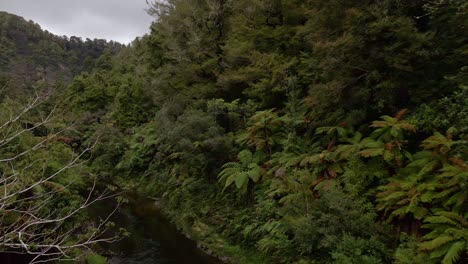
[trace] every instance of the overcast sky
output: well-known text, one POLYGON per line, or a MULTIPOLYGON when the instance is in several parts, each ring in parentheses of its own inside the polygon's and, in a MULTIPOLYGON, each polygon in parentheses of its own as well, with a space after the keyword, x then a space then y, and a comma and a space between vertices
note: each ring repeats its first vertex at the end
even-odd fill
POLYGON ((147 4, 145 0, 0 0, 0 10, 15 14, 23 17, 27 20, 33 20, 43 28, 57 35, 78 36, 84 38, 101 38, 118 41, 122 43, 130 43, 136 36, 141 36, 149 32, 149 27, 153 18, 146 13, 147 4))

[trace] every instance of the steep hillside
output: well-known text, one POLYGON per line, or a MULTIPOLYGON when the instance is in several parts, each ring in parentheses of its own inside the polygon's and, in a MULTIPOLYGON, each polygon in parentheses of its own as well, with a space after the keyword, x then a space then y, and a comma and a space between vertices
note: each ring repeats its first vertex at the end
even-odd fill
MULTIPOLYGON (((151 34, 138 39, 112 56, 120 46, 114 43, 56 37, 40 30, 39 26, 10 15, 3 15, 2 48, 2 74, 25 87, 37 83, 65 80, 76 74, 72 81, 53 98, 62 119, 45 124, 46 131, 59 131, 69 123, 74 124, 64 132, 60 147, 76 153, 86 152, 83 173, 72 175, 85 181, 99 175, 99 185, 125 194, 124 201, 131 197, 149 197, 157 199, 162 213, 197 244, 230 263, 361 264, 397 263, 402 264, 468 263, 468 118, 468 38, 468 5, 463 0, 413 1, 389 0, 234 0, 152 0, 149 12, 155 16, 151 34)), ((0 161, 31 146, 31 141, 24 132, 24 139, 0 150, 0 161)), ((52 155, 45 165, 57 168, 53 160, 62 154, 51 149, 36 156, 52 155)), ((5 174, 16 175, 8 163, 4 163, 5 174)), ((21 178, 26 187, 35 174, 21 178)), ((63 194, 63 200, 70 200, 70 194, 63 194)))
POLYGON ((229 256, 233 263, 441 263, 467 263, 467 182, 467 43, 465 34, 468 20, 465 1, 446 1, 352 0, 348 1, 298 0, 173 0, 154 2, 151 11, 157 19, 152 26, 152 33, 135 44, 107 67, 76 77, 68 91, 72 98, 67 106, 74 114, 88 117, 77 128, 88 143, 98 137, 101 143, 94 151, 90 164, 94 171, 122 189, 153 197, 159 197, 164 212, 179 228, 218 255, 229 256))
POLYGON ((0 12, 0 86, 8 83, 8 87, 23 90, 28 89, 40 83, 56 83, 57 81, 66 82, 70 81, 72 77, 83 71, 89 70, 94 67, 95 60, 101 56, 105 51, 114 54, 124 46, 116 42, 99 39, 92 40, 88 39, 84 41, 78 37, 57 36, 49 32, 44 30, 37 24, 32 21, 27 21, 23 18, 15 15, 4 12, 0 12))

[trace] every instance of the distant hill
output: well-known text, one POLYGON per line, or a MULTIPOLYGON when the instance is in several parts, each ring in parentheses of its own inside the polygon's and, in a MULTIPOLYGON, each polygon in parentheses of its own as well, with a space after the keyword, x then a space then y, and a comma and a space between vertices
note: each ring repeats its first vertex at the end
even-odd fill
POLYGON ((100 39, 89 39, 83 40, 78 37, 57 36, 43 29, 36 23, 30 20, 28 21, 19 16, 5 12, 0 12, 0 88, 8 84, 9 89, 13 88, 17 91, 26 91, 39 83, 52 84, 58 82, 66 82, 71 81, 72 77, 82 72, 91 70, 94 66, 95 62, 102 54, 107 53, 114 54, 125 46, 117 42, 100 39))

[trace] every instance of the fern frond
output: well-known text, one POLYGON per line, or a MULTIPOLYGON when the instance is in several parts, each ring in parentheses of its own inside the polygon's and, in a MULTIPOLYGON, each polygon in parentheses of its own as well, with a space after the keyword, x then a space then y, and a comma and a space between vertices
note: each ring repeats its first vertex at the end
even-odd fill
POLYGON ((441 236, 429 241, 423 242, 420 245, 420 249, 422 250, 426 250, 430 251, 440 247, 454 240, 455 239, 451 236, 446 236, 441 236))
POLYGON ((466 245, 466 241, 459 241, 454 243, 453 243, 447 253, 442 260, 442 264, 452 264, 457 262, 460 258, 460 256, 464 249, 465 251, 467 250, 466 245))

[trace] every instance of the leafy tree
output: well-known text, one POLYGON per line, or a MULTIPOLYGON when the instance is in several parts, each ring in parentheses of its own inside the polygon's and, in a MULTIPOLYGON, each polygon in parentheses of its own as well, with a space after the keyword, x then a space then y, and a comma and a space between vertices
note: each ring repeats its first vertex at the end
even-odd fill
POLYGON ((10 81, 8 87, 10 95, 14 93, 21 94, 22 99, 28 96, 31 91, 33 85, 40 81, 52 86, 56 84, 70 82, 72 78, 78 75, 84 71, 90 71, 94 64, 102 54, 107 53, 109 57, 116 54, 119 50, 123 48, 123 45, 112 41, 100 40, 95 39, 84 42, 81 38, 75 37, 56 36, 47 31, 45 31, 37 24, 32 21, 27 21, 23 18, 6 12, 0 12, 0 30, 1 34, 0 43, 0 76, 10 76, 10 81), (89 65, 85 62, 88 57, 89 65))
POLYGON ((343 241, 338 244, 336 249, 332 252, 333 263, 364 263, 371 264, 384 263, 386 256, 386 250, 385 246, 375 236, 370 239, 366 239, 356 238, 351 236, 345 235, 343 237, 343 241))
MULTIPOLYGON (((325 261, 330 260, 334 251, 336 258, 345 258, 346 254, 345 245, 342 241, 347 238, 356 241, 353 247, 353 251, 363 247, 357 246, 359 242, 370 238, 375 234, 374 221, 375 214, 372 210, 372 207, 362 201, 356 200, 345 194, 339 190, 321 191, 321 197, 316 206, 309 217, 291 220, 295 231, 295 242, 301 255, 316 255, 318 259, 325 261), (343 246, 342 250, 335 251, 339 245, 343 246)), ((373 256, 366 257, 370 259, 383 256, 378 244, 375 248, 378 253, 373 256)), ((362 252, 363 255, 367 254, 362 252)))
POLYGON ((433 264, 431 263, 438 263, 432 259, 430 259, 428 255, 424 252, 423 252, 418 249, 419 243, 418 239, 414 236, 410 236, 403 233, 400 238, 400 243, 394 254, 394 262, 400 264, 408 264, 412 263, 419 264, 428 263, 433 264))
MULTIPOLYGON (((41 111, 33 111, 34 121, 20 118, 13 130, 0 130, 0 142, 9 132, 28 130, 0 148, 0 159, 26 151, 44 137, 64 127, 64 123, 73 122, 76 126, 57 142, 52 142, 17 160, 17 168, 39 160, 31 173, 25 172, 18 189, 59 170, 67 163, 65 157, 78 155, 99 138, 101 143, 84 156, 91 161, 80 173, 70 172, 35 186, 26 195, 41 195, 54 192, 60 212, 78 205, 89 177, 103 176, 101 185, 110 185, 130 193, 160 198, 163 213, 185 233, 205 245, 217 255, 229 255, 235 263, 388 263, 392 252, 395 263, 463 262, 466 257, 465 216, 467 199, 466 130, 466 1, 456 0, 425 1, 377 0, 322 1, 318 0, 157 0, 149 3, 149 13, 155 16, 150 34, 137 39, 126 47, 112 41, 59 37, 43 31, 36 24, 0 12, 0 89, 9 82, 13 85, 0 104, 11 105, 11 97, 27 102, 24 92, 60 90, 52 103, 40 105, 41 111), (56 102, 64 117, 52 124, 39 126, 43 111, 53 109, 56 102), (71 178, 80 179, 71 184, 71 178)), ((16 175, 6 163, 1 168, 4 175, 16 175)), ((66 224, 73 225, 88 217, 83 213, 66 224)), ((10 111, 0 111, 0 119, 9 120, 10 111)))
MULTIPOLYGON (((354 124, 375 118, 383 112, 392 112, 408 106, 415 99, 412 94, 424 94, 424 86, 419 82, 422 72, 431 66, 431 59, 436 55, 430 51, 433 35, 421 29, 414 17, 420 14, 422 2, 417 2, 405 6, 396 1, 349 1, 345 3, 340 1, 310 1, 306 8, 310 10, 307 21, 300 33, 303 41, 309 44, 316 56, 305 57, 311 70, 318 72, 310 88, 310 95, 307 99, 315 118, 326 118, 327 124, 340 122, 335 115, 326 116, 330 113, 339 113, 341 117, 346 116, 347 120, 354 124)), ((443 74, 431 76, 435 79, 443 78, 443 74)))
POLYGON ((105 237, 105 227, 110 225, 109 218, 96 222, 91 221, 85 210, 96 202, 113 196, 104 189, 100 194, 97 190, 95 178, 90 171, 83 163, 83 158, 93 145, 86 146, 82 152, 75 153, 72 148, 62 143, 60 139, 66 128, 54 129, 52 122, 55 112, 44 113, 40 106, 48 96, 39 95, 27 104, 22 106, 10 101, 0 104, 5 111, 0 114, 0 133, 3 137, 0 141, 0 190, 2 194, 0 200, 0 250, 22 254, 26 253, 30 263, 36 263, 59 260, 65 257, 78 261, 82 258, 78 252, 90 251, 92 246, 102 241, 111 242, 117 240, 118 236, 105 237), (51 130, 43 137, 33 134, 41 126, 50 126, 51 130), (21 125, 29 122, 34 125, 28 126, 21 125))

